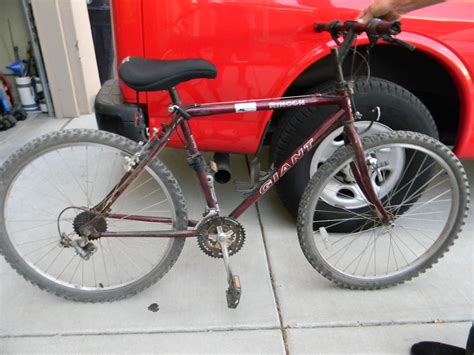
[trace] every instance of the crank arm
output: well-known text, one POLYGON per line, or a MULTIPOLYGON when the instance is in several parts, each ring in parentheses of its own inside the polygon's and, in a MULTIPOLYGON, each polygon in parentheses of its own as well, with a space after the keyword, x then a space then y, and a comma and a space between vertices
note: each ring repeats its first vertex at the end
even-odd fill
POLYGON ((228 248, 227 241, 224 234, 223 235, 222 227, 218 227, 219 236, 218 238, 218 242, 222 250, 223 255, 223 259, 226 271, 228 284, 228 288, 226 292, 226 296, 228 308, 235 309, 238 305, 240 301, 241 293, 241 285, 239 276, 233 274, 231 268, 230 264, 230 260, 228 248))

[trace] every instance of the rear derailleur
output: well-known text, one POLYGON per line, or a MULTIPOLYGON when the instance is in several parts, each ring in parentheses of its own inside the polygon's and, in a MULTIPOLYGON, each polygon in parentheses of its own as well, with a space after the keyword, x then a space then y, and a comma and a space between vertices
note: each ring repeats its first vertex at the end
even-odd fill
POLYGON ((71 247, 75 250, 75 254, 79 256, 85 260, 89 260, 92 255, 97 251, 97 247, 91 242, 90 242, 88 238, 83 236, 78 239, 72 239, 67 236, 66 233, 62 233, 60 243, 64 247, 71 247))
POLYGON ((92 243, 92 241, 99 239, 102 232, 107 231, 107 223, 104 217, 96 212, 87 209, 83 207, 76 207, 72 206, 63 210, 58 217, 58 226, 60 237, 60 245, 66 248, 72 248, 75 250, 75 254, 88 261, 92 255, 97 251, 97 246, 92 243), (61 216, 68 210, 78 210, 83 211, 76 215, 72 223, 73 233, 68 234, 61 232, 59 222, 61 220, 61 216), (71 238, 75 235, 77 238, 71 238))

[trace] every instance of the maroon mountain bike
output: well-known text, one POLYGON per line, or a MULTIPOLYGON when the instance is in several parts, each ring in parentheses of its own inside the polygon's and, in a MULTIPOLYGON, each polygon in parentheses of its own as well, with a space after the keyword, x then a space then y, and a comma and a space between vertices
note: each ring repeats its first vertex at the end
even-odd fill
MULTIPOLYGON (((322 140, 331 136, 342 145, 332 157, 317 167, 301 199, 297 223, 299 241, 306 258, 317 271, 340 286, 357 289, 379 289, 411 279, 428 268, 444 254, 460 232, 467 211, 468 191, 466 175, 461 164, 450 150, 434 139, 420 134, 402 131, 369 136, 362 140, 353 122, 361 118, 353 101, 353 82, 344 80, 343 62, 359 35, 367 35, 371 41, 368 50, 379 40, 412 48, 409 44, 392 37, 400 32, 400 23, 372 20, 366 25, 351 21, 315 25, 316 32, 328 31, 337 45, 332 49, 336 68, 337 87, 334 93, 235 102, 183 105, 175 87, 178 83, 196 78, 213 78, 218 73, 212 63, 202 60, 163 61, 132 57, 121 63, 120 76, 126 84, 137 91, 168 90, 171 98, 170 116, 161 127, 150 132, 146 142, 139 145, 121 136, 95 130, 65 130, 46 135, 29 143, 11 156, 0 169, 0 249, 8 263, 23 276, 41 288, 66 298, 84 302, 112 301, 137 293, 160 279, 175 263, 187 238, 197 238, 199 246, 206 255, 224 260, 228 284, 226 293, 228 307, 237 308, 241 294, 241 283, 230 267, 230 257, 242 248, 246 234, 238 219, 248 208, 270 189, 307 153, 312 153, 322 140), (206 163, 193 137, 189 121, 198 116, 315 106, 330 105, 339 107, 282 164, 265 173, 259 171, 258 164, 252 164, 251 183, 244 193, 248 196, 227 216, 222 216, 214 188, 215 163, 206 163), (206 201, 203 217, 198 220, 188 219, 185 202, 177 180, 157 157, 175 131, 182 138, 188 153, 187 163, 196 173, 206 201)), ((137 124, 143 124, 143 114, 137 110, 137 124)))

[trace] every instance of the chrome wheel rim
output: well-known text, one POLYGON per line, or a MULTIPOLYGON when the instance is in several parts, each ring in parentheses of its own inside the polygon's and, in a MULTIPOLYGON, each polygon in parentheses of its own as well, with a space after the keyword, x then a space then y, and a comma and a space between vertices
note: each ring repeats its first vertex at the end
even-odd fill
MULTIPOLYGON (((341 206, 348 209, 358 209, 366 206, 362 192, 356 183, 350 169, 346 169, 341 174, 330 181, 328 187, 323 194, 324 201, 332 206, 336 207, 341 206)), ((310 178, 314 175, 322 164, 332 157, 335 151, 344 145, 342 138, 343 127, 341 127, 330 134, 320 143, 312 158, 310 166, 310 178)), ((389 165, 383 168, 384 172, 392 177, 382 184, 377 183, 376 173, 371 176, 373 185, 381 197, 385 197, 393 188, 397 180, 400 176, 403 165, 405 162, 401 151, 397 154, 392 153, 392 160, 389 165)), ((362 134, 361 137, 369 136, 374 134, 392 132, 392 129, 385 125, 378 122, 374 122, 370 130, 362 134)), ((371 121, 358 121, 354 123, 359 132, 362 132, 369 127, 371 121)), ((383 159, 384 151, 379 151, 374 159, 383 159)))

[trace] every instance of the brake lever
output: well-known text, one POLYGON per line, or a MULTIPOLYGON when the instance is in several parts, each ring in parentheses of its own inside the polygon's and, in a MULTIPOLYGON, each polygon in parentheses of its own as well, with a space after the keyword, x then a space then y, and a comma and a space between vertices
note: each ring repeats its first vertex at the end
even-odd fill
POLYGON ((412 51, 416 50, 416 46, 413 45, 405 41, 386 35, 382 35, 384 36, 381 36, 381 39, 388 43, 400 46, 412 51))

